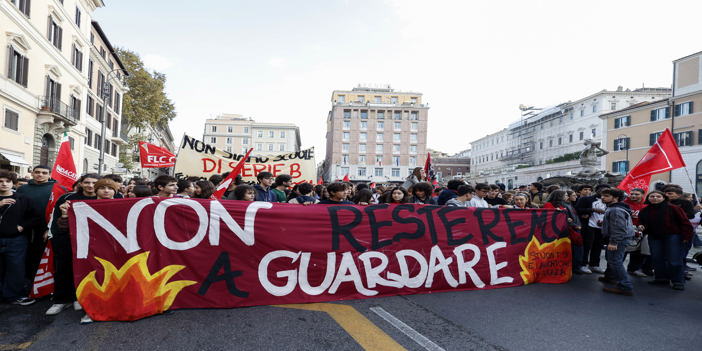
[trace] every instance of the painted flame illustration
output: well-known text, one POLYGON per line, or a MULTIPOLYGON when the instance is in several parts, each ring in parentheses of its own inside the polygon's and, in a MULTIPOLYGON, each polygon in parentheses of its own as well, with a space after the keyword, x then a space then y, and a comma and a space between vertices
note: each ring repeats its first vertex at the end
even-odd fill
POLYGON ((569 238, 562 238, 546 244, 541 244, 535 235, 525 249, 524 255, 519 257, 519 262, 522 269, 521 276, 524 281, 525 285, 536 282, 549 283, 563 283, 569 280, 572 274, 572 263, 571 242, 569 238))
POLYGON ((169 282, 167 281, 186 266, 179 265, 169 265, 152 275, 149 271, 147 264, 149 252, 145 252, 130 258, 119 270, 110 261, 95 257, 102 265, 104 269, 104 278, 102 284, 98 283, 95 271, 90 272, 81 282, 76 290, 78 300, 93 320, 134 320, 161 313, 169 309, 178 293, 184 288, 197 283, 195 281, 187 280, 169 282))

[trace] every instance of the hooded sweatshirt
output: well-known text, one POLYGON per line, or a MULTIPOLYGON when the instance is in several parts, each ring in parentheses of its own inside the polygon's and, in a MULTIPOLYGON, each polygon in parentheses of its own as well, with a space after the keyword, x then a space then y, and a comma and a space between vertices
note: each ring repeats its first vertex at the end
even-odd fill
POLYGON ((36 220, 39 216, 34 213, 34 209, 28 199, 21 194, 14 193, 8 196, 0 196, 0 200, 8 198, 15 199, 15 204, 0 206, 0 237, 7 238, 17 237, 21 235, 34 225, 36 224, 36 220), (23 232, 19 232, 17 226, 23 227, 23 232))
POLYGON ((623 202, 616 202, 606 208, 602 222, 602 237, 609 237, 609 243, 615 245, 624 240, 627 240, 633 238, 635 233, 631 216, 631 209, 629 205, 623 202))

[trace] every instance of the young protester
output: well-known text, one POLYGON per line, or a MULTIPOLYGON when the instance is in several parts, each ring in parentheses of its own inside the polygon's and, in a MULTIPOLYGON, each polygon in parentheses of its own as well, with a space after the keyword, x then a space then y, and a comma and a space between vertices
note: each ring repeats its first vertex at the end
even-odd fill
POLYGON ((329 194, 325 186, 321 184, 317 184, 319 185, 315 185, 314 189, 315 193, 315 198, 316 198, 321 201, 329 198, 329 194))
POLYGON ((597 185, 595 194, 580 198, 576 203, 576 210, 580 217, 583 228, 582 234, 584 247, 583 266, 589 264, 591 271, 602 274, 604 273, 604 269, 600 268, 600 259, 603 242, 601 231, 601 223, 605 212, 606 206, 601 200, 599 195, 602 190, 609 188, 605 183, 597 185))
POLYGON ((564 211, 567 215, 567 222, 569 229, 573 259, 573 273, 580 274, 590 274, 593 272, 582 264, 583 254, 583 243, 581 231, 582 230, 581 223, 576 212, 566 199, 568 199, 567 192, 562 190, 552 190, 549 194, 547 199, 543 206, 544 209, 554 209, 564 211))
MULTIPOLYGON (((683 188, 676 184, 669 184, 664 187, 663 191, 666 195, 670 203, 679 207, 683 209, 688 219, 691 220, 695 217, 695 207, 692 202, 688 201, 683 198, 683 188)), ((684 252, 682 257, 683 261, 683 266, 687 271, 686 258, 692 246, 692 240, 688 241, 683 244, 684 252)), ((692 278, 692 274, 686 272, 684 277, 688 280, 692 278)))
POLYGON ((402 185, 402 187, 403 187, 409 191, 411 191, 413 186, 420 182, 427 181, 426 173, 422 167, 415 167, 412 173, 408 176, 406 180, 402 185))
POLYGON ((173 197, 177 192, 178 188, 177 179, 171 176, 167 175, 159 175, 154 181, 154 187, 157 193, 156 196, 161 197, 173 197))
MULTIPOLYGON (((635 237, 643 236, 640 240, 640 244, 639 249, 629 252, 629 262, 626 270, 631 274, 640 277, 644 277, 653 275, 652 268, 653 270, 650 254, 650 249, 648 245, 648 238, 639 231, 637 231, 635 237)), ((639 222, 639 217, 640 211, 647 205, 643 202, 645 191, 640 188, 634 188, 629 193, 629 197, 622 201, 630 206, 632 219, 634 226, 638 228, 639 222)))
POLYGON ((389 192, 387 197, 385 203, 392 204, 398 204, 407 203, 409 199, 409 194, 405 188, 401 186, 396 186, 389 192))
POLYGON ((515 195, 513 200, 514 208, 521 209, 531 208, 535 208, 531 203, 529 194, 525 192, 517 192, 515 195))
POLYGON ((512 201, 514 197, 515 193, 514 191, 506 191, 503 195, 502 193, 502 197, 506 202, 506 204, 511 205, 512 205, 512 201))
POLYGON ((229 196, 229 200, 251 201, 255 201, 256 191, 253 186, 246 184, 239 184, 229 196))
POLYGON ((209 181, 202 180, 197 182, 196 181, 192 198, 209 199, 215 191, 215 187, 213 183, 209 181))
POLYGON ((528 190, 531 197, 531 201, 534 206, 536 207, 540 207, 543 203, 545 198, 542 192, 543 186, 540 182, 535 182, 528 185, 528 190))
POLYGON ((607 269, 604 276, 599 278, 599 280, 608 283, 614 283, 617 287, 604 287, 602 291, 628 296, 633 296, 633 286, 624 267, 624 260, 627 246, 634 235, 634 229, 631 214, 631 208, 626 203, 621 202, 624 198, 624 191, 614 188, 603 189, 600 193, 602 202, 607 206, 605 213, 602 220, 602 236, 608 238, 607 253, 606 251, 607 269))
POLYGON ((571 206, 574 208, 575 208, 575 204, 577 200, 577 194, 575 191, 571 190, 566 190, 566 202, 571 206))
POLYGON ((685 286, 684 256, 686 243, 690 242, 693 234, 691 225, 683 209, 668 202, 666 195, 662 191, 654 190, 647 195, 646 202, 647 206, 639 211, 639 230, 648 235, 654 270, 654 280, 648 283, 656 285, 669 285, 671 281, 674 290, 684 290, 685 286))
POLYGON ((346 199, 347 193, 347 189, 348 185, 343 182, 336 182, 328 185, 327 190, 329 194, 329 199, 322 200, 317 203, 320 204, 331 204, 335 205, 342 204, 352 204, 354 203, 346 199))
POLYGON ((66 211, 72 201, 87 200, 92 200, 97 198, 95 191, 95 185, 100 177, 96 174, 84 174, 78 181, 78 191, 63 196, 57 200, 54 209, 50 232, 51 236, 50 240, 54 254, 54 284, 53 303, 45 314, 50 316, 60 313, 72 303, 75 310, 80 310, 81 306, 77 303, 73 274, 72 259, 73 255, 70 236, 68 230, 59 228, 59 220, 63 215, 62 205, 66 211), (64 206, 65 202, 69 204, 64 206))
POLYGON ((191 198, 194 192, 194 187, 193 183, 185 179, 181 179, 177 181, 177 192, 175 196, 175 197, 184 198, 191 198))
POLYGON ((277 202, 283 203, 287 202, 287 196, 286 191, 293 185, 292 176, 288 174, 279 174, 276 178, 271 190, 277 197, 277 202))
POLYGON ((384 200, 383 195, 386 191, 386 187, 382 185, 377 185, 374 190, 373 197, 373 203, 376 204, 382 203, 384 200))
POLYGON ((508 205, 508 201, 499 196, 501 189, 498 185, 490 184, 488 192, 486 198, 485 196, 485 200, 490 207, 498 207, 504 205, 508 205))
POLYGON ((461 180, 452 179, 448 181, 446 185, 446 189, 441 192, 437 200, 437 204, 441 206, 445 205, 449 199, 457 197, 457 190, 460 185, 466 184, 461 180))
POLYGON ((24 284, 26 264, 26 256, 28 245, 28 234, 36 225, 39 221, 34 206, 30 200, 22 194, 12 191, 17 178, 16 173, 0 168, 0 299, 4 302, 26 306, 33 304, 35 300, 25 297, 24 284))
POLYGON ((138 198, 147 197, 154 196, 150 187, 146 185, 135 185, 132 190, 128 197, 138 198))
POLYGON ((272 191, 272 185, 274 181, 274 177, 272 173, 263 171, 257 175, 258 184, 254 185, 256 193, 255 201, 278 202, 278 198, 276 194, 272 191))
POLYGON ((358 191, 357 192, 352 201, 355 204, 365 206, 373 204, 373 192, 369 189, 362 189, 358 191))
POLYGON ((465 184, 458 186, 457 193, 456 191, 457 196, 448 200, 445 205, 449 207, 471 207, 470 202, 473 197, 474 190, 472 186, 465 184))
POLYGON ((475 187, 475 196, 472 197, 468 206, 470 207, 485 208, 491 207, 490 206, 485 199, 490 189, 489 185, 485 183, 478 183, 475 187))
POLYGON ((123 182, 123 178, 120 175, 116 174, 108 174, 101 177, 104 178, 109 179, 114 181, 117 185, 117 190, 113 198, 117 199, 121 199, 125 197, 123 195, 119 190, 119 185, 123 182))
POLYGON ((294 204, 301 204, 306 205, 315 204, 319 201, 313 196, 314 192, 314 186, 310 183, 305 182, 298 185, 297 189, 301 195, 298 196, 290 200, 289 203, 294 204))
POLYGON ((437 205, 436 200, 432 197, 433 191, 433 186, 428 182, 420 182, 415 184, 411 191, 412 195, 409 200, 409 203, 423 204, 430 205, 437 205))

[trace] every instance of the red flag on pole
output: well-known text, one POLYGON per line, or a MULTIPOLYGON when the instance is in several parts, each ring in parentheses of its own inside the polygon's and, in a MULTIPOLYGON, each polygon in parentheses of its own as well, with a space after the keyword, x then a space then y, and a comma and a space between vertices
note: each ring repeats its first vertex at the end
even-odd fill
POLYGON ((239 161, 235 167, 230 173, 218 186, 215 191, 210 198, 213 199, 221 199, 224 194, 230 185, 241 171, 245 163, 253 149, 254 148, 250 148, 247 152, 245 156, 239 161))
POLYGON ((431 158, 431 154, 429 153, 428 153, 424 168, 425 173, 427 178, 429 181, 434 180, 435 176, 435 172, 433 163, 431 158))
POLYGON ((683 160, 673 136, 669 129, 666 129, 661 135, 656 142, 622 181, 617 188, 627 191, 637 187, 642 188, 647 191, 651 175, 661 173, 686 166, 683 160))
POLYGON ((319 185, 323 184, 323 178, 321 175, 318 180, 317 185, 319 185))
POLYGON ((350 182, 349 176, 348 172, 343 179, 344 182, 350 182))
POLYGON ((139 141, 141 168, 157 168, 174 167, 176 156, 167 149, 143 141, 139 141))

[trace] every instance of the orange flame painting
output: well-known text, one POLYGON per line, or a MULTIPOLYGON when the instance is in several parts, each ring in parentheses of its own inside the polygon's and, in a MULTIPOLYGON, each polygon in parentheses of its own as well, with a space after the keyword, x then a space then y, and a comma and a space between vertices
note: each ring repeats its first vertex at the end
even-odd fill
POLYGON ((179 265, 169 265, 152 275, 149 271, 147 264, 149 252, 145 252, 132 257, 118 270, 110 261, 95 257, 102 265, 104 270, 104 278, 102 284, 98 283, 95 271, 90 272, 80 283, 76 291, 78 300, 92 319, 100 321, 113 320, 135 320, 159 313, 169 309, 179 292, 184 288, 197 283, 191 280, 167 281, 186 266, 179 265))
POLYGON ((569 238, 562 238, 546 244, 541 244, 535 235, 525 249, 524 255, 519 257, 519 262, 522 268, 521 276, 525 285, 536 282, 549 283, 562 283, 566 282, 571 278, 572 272, 572 262, 571 243, 569 238))

